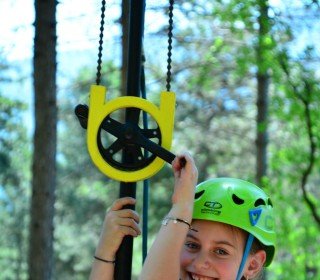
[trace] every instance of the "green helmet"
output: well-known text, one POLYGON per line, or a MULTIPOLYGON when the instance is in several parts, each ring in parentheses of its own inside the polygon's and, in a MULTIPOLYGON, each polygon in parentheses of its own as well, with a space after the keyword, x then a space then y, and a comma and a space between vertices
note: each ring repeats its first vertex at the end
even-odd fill
POLYGON ((274 213, 273 207, 270 198, 259 188, 253 184, 243 180, 231 178, 218 178, 211 179, 199 184, 196 188, 193 216, 193 219, 199 219, 219 222, 231 225, 242 229, 250 233, 262 243, 266 246, 266 252, 267 256, 265 266, 269 266, 273 258, 275 250, 275 240, 276 236, 275 232, 274 213))

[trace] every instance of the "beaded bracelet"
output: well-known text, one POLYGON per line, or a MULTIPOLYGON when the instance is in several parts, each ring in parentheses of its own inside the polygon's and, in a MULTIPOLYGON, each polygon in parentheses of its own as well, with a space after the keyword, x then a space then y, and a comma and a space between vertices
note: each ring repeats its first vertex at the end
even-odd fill
POLYGON ((106 263, 115 264, 115 260, 112 261, 103 259, 96 256, 94 256, 94 259, 101 261, 106 263))

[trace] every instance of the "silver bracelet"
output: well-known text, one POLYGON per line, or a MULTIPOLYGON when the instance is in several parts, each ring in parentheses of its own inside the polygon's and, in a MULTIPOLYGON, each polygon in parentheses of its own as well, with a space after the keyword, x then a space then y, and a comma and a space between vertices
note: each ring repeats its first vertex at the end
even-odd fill
POLYGON ((161 224, 165 226, 167 225, 169 221, 173 221, 173 223, 182 223, 187 225, 190 230, 196 231, 198 231, 193 228, 192 228, 190 223, 182 219, 174 217, 166 217, 163 219, 161 224))

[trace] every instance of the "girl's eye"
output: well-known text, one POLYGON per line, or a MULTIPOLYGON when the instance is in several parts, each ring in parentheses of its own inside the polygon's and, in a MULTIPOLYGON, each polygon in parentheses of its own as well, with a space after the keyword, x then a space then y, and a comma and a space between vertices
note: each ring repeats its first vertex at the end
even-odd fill
POLYGON ((199 245, 197 243, 191 242, 186 242, 185 245, 189 250, 194 250, 199 248, 199 245))
POLYGON ((219 255, 224 256, 228 255, 227 251, 226 251, 223 249, 219 248, 215 250, 215 254, 216 253, 219 255))

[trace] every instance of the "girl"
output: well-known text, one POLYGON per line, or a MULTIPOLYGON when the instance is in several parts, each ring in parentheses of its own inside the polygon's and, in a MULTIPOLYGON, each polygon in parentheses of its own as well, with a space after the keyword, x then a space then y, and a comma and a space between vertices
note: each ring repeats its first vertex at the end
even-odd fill
MULTIPOLYGON (((162 222, 161 228, 148 254, 140 276, 141 280, 212 280, 216 279, 225 280, 256 279, 261 273, 264 266, 268 266, 273 259, 275 238, 273 208, 270 200, 263 191, 251 183, 237 179, 225 178, 211 179, 200 184, 195 188, 198 173, 193 160, 189 154, 185 153, 174 160, 172 164, 175 178, 175 184, 171 210, 162 222), (180 164, 181 158, 185 158, 186 164, 183 168, 180 164)), ((128 209, 122 209, 123 205, 136 203, 133 198, 121 198, 116 201, 107 213, 98 247, 96 253, 90 279, 113 279, 115 255, 125 235, 137 236, 141 233, 138 225, 139 218, 136 212, 128 209)))

